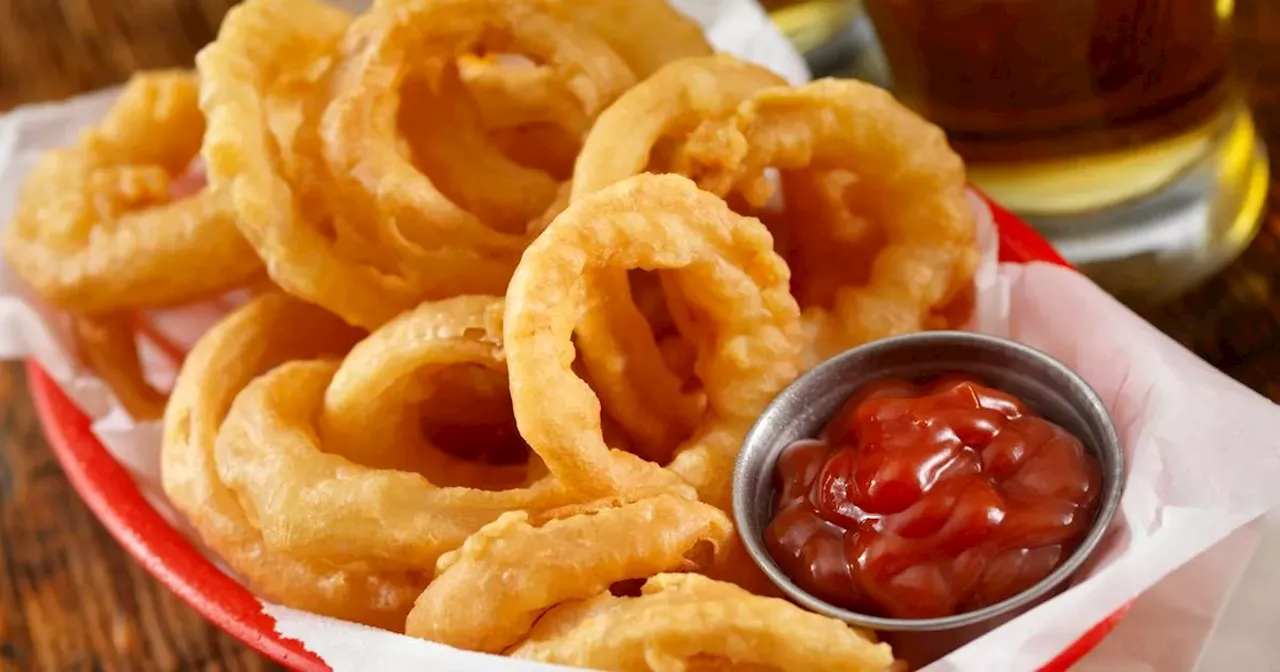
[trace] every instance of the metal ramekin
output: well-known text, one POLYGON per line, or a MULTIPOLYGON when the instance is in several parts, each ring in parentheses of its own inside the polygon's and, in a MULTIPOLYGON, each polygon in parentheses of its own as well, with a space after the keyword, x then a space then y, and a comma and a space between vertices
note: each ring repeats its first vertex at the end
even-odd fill
POLYGON ((858 626, 887 631, 936 631, 964 627, 1011 613, 1044 598, 1079 569, 1101 540, 1119 505, 1123 483, 1123 448, 1109 413, 1092 388, 1068 367, 1038 350, 1010 341, 973 332, 923 332, 880 340, 843 353, 815 367, 788 386, 761 415, 745 439, 736 464, 733 482, 733 509, 738 530, 755 562, 792 600, 809 609, 858 626), (781 451, 794 440, 814 437, 858 387, 884 377, 918 379, 950 372, 968 373, 1027 402, 1041 414, 1076 435, 1099 460, 1102 470, 1103 492, 1095 522, 1078 549, 1053 573, 1027 590, 997 604, 948 617, 920 619, 885 618, 862 614, 827 603, 800 589, 777 566, 766 549, 762 536, 772 511, 774 466, 781 451))

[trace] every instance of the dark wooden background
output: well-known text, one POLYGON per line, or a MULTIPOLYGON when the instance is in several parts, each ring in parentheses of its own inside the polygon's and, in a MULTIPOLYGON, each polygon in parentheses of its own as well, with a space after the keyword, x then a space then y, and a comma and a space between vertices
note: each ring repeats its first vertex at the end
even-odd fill
MULTIPOLYGON (((81 503, 49 451, 33 415, 22 366, 10 363, 0 368, 0 670, 274 670, 266 660, 205 621, 132 561, 81 503)), ((138 69, 192 64, 194 53, 212 38, 231 0, 0 0, 0 111, 31 102, 57 99, 121 82, 138 69)))
MULTIPOLYGON (((79 670, 152 669, 269 670, 269 663, 205 622, 149 576, 124 553, 78 499, 49 452, 35 420, 21 365, 0 366, 0 669, 79 670)), ((137 69, 191 64, 195 51, 211 39, 231 0, 0 0, 0 112, 24 103, 56 99, 120 82, 137 69)), ((1154 323, 1219 368, 1274 399, 1280 398, 1280 202, 1274 188, 1270 214, 1260 235, 1240 260, 1191 295, 1148 316, 1154 323)), ((1242 74, 1273 156, 1280 156, 1280 3, 1275 0, 1237 0, 1238 44, 1242 74)))

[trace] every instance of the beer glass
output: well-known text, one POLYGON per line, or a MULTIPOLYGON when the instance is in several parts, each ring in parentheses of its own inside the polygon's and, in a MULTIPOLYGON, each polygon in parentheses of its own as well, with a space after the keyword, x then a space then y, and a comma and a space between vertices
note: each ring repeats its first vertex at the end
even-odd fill
POLYGON ((1232 260, 1257 232, 1268 186, 1267 162, 1250 117, 1231 75, 1232 0, 861 0, 861 9, 871 21, 889 74, 885 83, 903 103, 945 129, 953 146, 967 161, 972 182, 1039 229, 1074 263, 1119 297, 1137 304, 1163 301, 1196 283, 1232 260))

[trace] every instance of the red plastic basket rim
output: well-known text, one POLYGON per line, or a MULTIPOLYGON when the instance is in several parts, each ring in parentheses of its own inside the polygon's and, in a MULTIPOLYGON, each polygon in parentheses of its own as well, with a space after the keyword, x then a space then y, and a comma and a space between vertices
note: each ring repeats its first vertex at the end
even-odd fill
MULTIPOLYGON (((329 670, 327 664, 297 641, 275 632, 275 623, 250 592, 207 559, 148 503, 131 477, 92 434, 88 417, 68 398, 37 362, 30 360, 27 368, 33 401, 48 442, 72 486, 103 525, 140 564, 202 616, 243 643, 286 667, 307 672, 329 670)), ((1035 230, 985 197, 1000 235, 1000 260, 1014 262, 1047 262, 1065 266, 1069 264, 1035 230)), ((1098 644, 1113 630, 1128 610, 1128 605, 1097 624, 1042 668, 1039 672, 1064 672, 1098 644)))

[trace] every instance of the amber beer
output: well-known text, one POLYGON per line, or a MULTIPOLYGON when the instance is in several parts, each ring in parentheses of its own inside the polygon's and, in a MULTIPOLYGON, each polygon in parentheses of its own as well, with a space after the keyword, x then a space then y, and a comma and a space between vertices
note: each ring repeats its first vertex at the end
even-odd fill
MULTIPOLYGON (((865 0, 863 4, 874 25, 892 73, 892 88, 899 99, 945 129, 954 146, 969 161, 976 181, 992 181, 994 190, 1007 192, 1027 182, 1026 172, 1098 168, 1099 184, 1075 184, 1068 202, 1047 208, 1091 207, 1135 196, 1133 191, 1154 189, 1204 152, 1229 99, 1228 52, 1230 0, 865 0), (1083 192, 1096 188, 1104 191, 1094 203, 1083 192)), ((1003 193, 1019 209, 1036 208, 1035 195, 1003 193)), ((1044 184, 1034 191, 1045 196, 1044 184)))

